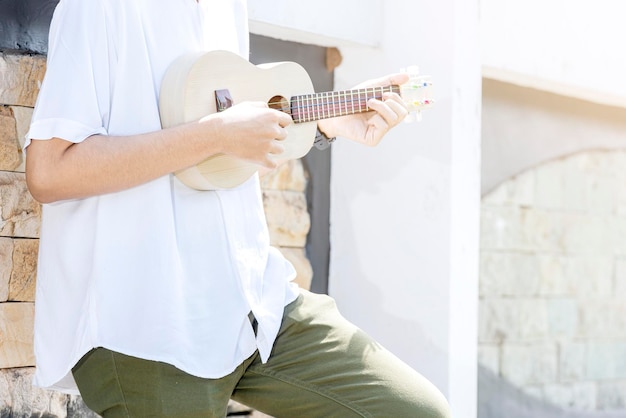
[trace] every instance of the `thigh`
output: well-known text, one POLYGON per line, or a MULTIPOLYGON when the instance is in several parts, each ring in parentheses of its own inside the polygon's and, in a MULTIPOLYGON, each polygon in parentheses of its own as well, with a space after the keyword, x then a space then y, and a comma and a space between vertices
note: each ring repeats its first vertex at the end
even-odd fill
POLYGON ((233 394, 233 399, 278 418, 283 417, 434 417, 441 418, 449 415, 447 402, 441 393, 425 378, 408 366, 339 314, 333 299, 327 296, 304 292, 297 300, 286 308, 283 322, 270 359, 263 365, 257 358, 243 375, 233 394))
POLYGON ((229 397, 242 371, 238 370, 232 374, 221 379, 203 379, 185 373, 173 366, 165 363, 145 360, 125 355, 102 348, 97 348, 85 355, 72 371, 85 404, 91 409, 106 418, 127 417, 225 417, 229 397))

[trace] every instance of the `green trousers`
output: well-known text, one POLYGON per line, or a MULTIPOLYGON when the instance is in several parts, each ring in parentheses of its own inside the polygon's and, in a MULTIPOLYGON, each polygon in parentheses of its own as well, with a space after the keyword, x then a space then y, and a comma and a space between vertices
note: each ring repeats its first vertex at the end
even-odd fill
POLYGON ((448 404, 442 394, 426 379, 401 361, 340 315, 332 298, 303 291, 297 300, 286 307, 282 324, 269 361, 263 365, 257 353, 246 360, 231 374, 219 379, 205 379, 190 375, 168 364, 135 358, 101 348, 94 349, 84 356, 74 368, 73 373, 84 401, 88 407, 105 417, 225 417, 229 398, 277 418, 339 417, 440 418, 449 416, 448 404))

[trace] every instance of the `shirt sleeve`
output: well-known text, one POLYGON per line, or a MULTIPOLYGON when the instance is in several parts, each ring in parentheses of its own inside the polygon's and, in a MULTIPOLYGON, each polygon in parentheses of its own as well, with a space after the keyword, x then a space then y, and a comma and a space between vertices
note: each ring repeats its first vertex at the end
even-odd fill
POLYGON ((112 57, 106 17, 102 0, 61 0, 54 13, 50 30, 46 73, 37 100, 29 132, 26 136, 25 148, 33 138, 42 140, 58 137, 77 144, 93 134, 107 134, 107 129, 111 92, 110 66, 112 57))

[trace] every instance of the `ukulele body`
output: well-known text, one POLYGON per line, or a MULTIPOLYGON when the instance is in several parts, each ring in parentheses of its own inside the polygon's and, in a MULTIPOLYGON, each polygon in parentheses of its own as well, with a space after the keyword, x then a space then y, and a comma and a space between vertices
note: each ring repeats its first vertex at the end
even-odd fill
MULTIPOLYGON (((164 77, 159 98, 162 128, 167 128, 198 120, 219 111, 215 92, 225 92, 235 105, 246 101, 259 101, 267 103, 271 107, 290 113, 290 98, 297 94, 314 93, 313 85, 307 71, 295 62, 283 62, 268 64, 254 65, 237 55, 227 51, 215 51, 185 54, 173 62, 164 77)), ((179 180, 191 188, 202 190, 228 189, 240 185, 253 175, 259 169, 258 165, 228 155, 220 154, 211 157, 194 166, 175 173, 179 180)), ((285 150, 280 159, 295 159, 304 156, 310 149, 313 144, 317 123, 313 122, 293 123, 287 127, 288 134, 283 143, 285 150)))

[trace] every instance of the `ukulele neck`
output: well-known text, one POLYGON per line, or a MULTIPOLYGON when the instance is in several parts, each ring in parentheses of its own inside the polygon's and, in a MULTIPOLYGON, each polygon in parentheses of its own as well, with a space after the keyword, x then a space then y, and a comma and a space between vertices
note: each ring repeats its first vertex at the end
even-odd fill
POLYGON ((332 92, 314 93, 291 97, 290 112, 295 123, 311 122, 323 119, 337 117, 370 111, 368 104, 369 99, 376 99, 381 100, 384 94, 388 92, 400 93, 400 88, 396 85, 391 86, 367 88, 332 92))

